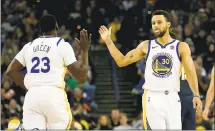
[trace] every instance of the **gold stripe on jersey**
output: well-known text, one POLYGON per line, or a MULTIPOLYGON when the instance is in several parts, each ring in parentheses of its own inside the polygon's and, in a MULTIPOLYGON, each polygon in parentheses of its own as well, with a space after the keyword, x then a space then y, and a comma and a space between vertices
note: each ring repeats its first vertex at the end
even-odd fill
POLYGON ((183 68, 182 70, 183 66, 181 62, 179 70, 179 83, 178 84, 180 89, 180 78, 182 74, 182 72, 183 68))
POLYGON ((143 99, 142 101, 143 103, 142 104, 143 108, 142 106, 143 110, 143 120, 144 124, 143 122, 145 130, 147 130, 147 126, 146 113, 146 95, 148 90, 146 89, 144 89, 143 99))
POLYGON ((72 115, 69 103, 67 97, 66 90, 64 94, 65 102, 66 110, 68 114, 69 118, 69 120, 68 124, 66 128, 66 130, 70 130, 72 122, 72 115))
POLYGON ((65 89, 65 81, 64 80, 66 72, 67 74, 67 69, 64 69, 63 73, 62 74, 62 83, 60 87, 61 89, 65 89))

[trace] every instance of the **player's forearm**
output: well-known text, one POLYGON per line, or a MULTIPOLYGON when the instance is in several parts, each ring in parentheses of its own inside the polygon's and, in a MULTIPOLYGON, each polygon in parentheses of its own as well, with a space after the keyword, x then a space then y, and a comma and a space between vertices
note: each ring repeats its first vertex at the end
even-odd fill
POLYGON ((83 62, 84 65, 88 68, 89 65, 88 60, 88 51, 84 51, 82 56, 83 62))
POLYGON ((111 55, 119 67, 121 67, 125 65, 124 60, 124 56, 117 48, 114 44, 112 40, 110 39, 112 38, 109 38, 105 40, 105 42, 111 55))
POLYGON ((83 61, 82 66, 83 71, 86 76, 87 74, 89 65, 88 64, 88 51, 83 51, 82 58, 83 61))
POLYGON ((20 72, 7 72, 7 76, 11 78, 16 84, 20 86, 24 89, 26 89, 24 85, 24 75, 20 72))
POLYGON ((206 100, 205 109, 209 109, 211 104, 212 104, 212 103, 214 99, 214 85, 213 87, 211 86, 210 86, 207 92, 206 100))
POLYGON ((198 82, 196 72, 194 65, 193 64, 193 68, 186 69, 185 67, 185 71, 187 75, 187 79, 190 87, 192 91, 195 96, 199 96, 198 82))
POLYGON ((211 74, 211 76, 210 85, 208 91, 207 92, 206 101, 205 108, 209 109, 209 108, 212 103, 214 99, 214 89, 215 91, 214 86, 214 67, 211 74))

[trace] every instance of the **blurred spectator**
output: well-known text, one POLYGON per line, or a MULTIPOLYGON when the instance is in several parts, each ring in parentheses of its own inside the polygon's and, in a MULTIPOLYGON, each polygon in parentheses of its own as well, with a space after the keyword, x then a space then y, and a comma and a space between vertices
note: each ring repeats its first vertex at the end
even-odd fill
POLYGON ((132 126, 128 125, 128 118, 126 114, 125 113, 121 113, 120 116, 120 125, 114 128, 114 130, 128 130, 128 129, 132 130, 134 128, 132 126))
POLYGON ((194 62, 196 70, 198 80, 199 86, 199 91, 202 99, 205 99, 207 90, 208 88, 208 84, 209 82, 206 76, 206 71, 203 66, 202 62, 202 58, 201 56, 197 56, 196 60, 194 62))
POLYGON ((100 115, 98 119, 98 125, 96 129, 97 130, 112 130, 110 120, 108 116, 106 115, 100 115))
POLYGON ((111 114, 111 125, 113 128, 120 125, 120 110, 118 109, 112 109, 111 114))
POLYGON ((83 130, 82 125, 78 122, 75 120, 73 120, 72 123, 71 130, 83 130))
POLYGON ((143 118, 142 110, 139 114, 139 115, 136 120, 133 120, 132 123, 132 127, 135 129, 143 129, 143 120, 142 116, 143 118))
POLYGON ((197 57, 195 55, 195 49, 194 44, 191 38, 187 37, 185 40, 185 42, 189 45, 191 52, 192 58, 193 58, 197 57))

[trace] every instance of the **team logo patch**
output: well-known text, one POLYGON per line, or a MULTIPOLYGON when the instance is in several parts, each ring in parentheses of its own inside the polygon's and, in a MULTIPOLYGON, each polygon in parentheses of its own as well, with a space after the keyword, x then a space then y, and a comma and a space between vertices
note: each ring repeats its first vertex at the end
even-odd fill
POLYGON ((172 63, 173 65, 172 58, 173 58, 170 54, 166 53, 159 53, 152 57, 152 60, 153 58, 152 63, 153 75, 157 77, 164 78, 165 78, 171 75, 172 73, 172 63))
POLYGON ((173 45, 169 47, 171 48, 169 49, 172 49, 173 51, 174 47, 173 45))

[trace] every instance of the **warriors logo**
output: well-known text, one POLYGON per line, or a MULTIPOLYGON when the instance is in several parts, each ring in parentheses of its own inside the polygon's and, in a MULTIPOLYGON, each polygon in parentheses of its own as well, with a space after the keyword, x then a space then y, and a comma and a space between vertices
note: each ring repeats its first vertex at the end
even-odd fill
POLYGON ((153 58, 152 63, 152 68, 154 72, 153 71, 153 75, 157 76, 155 77, 165 78, 171 75, 172 73, 171 71, 173 62, 172 61, 172 56, 170 54, 166 53, 160 53, 156 54, 155 56, 153 56, 152 60, 153 58))

